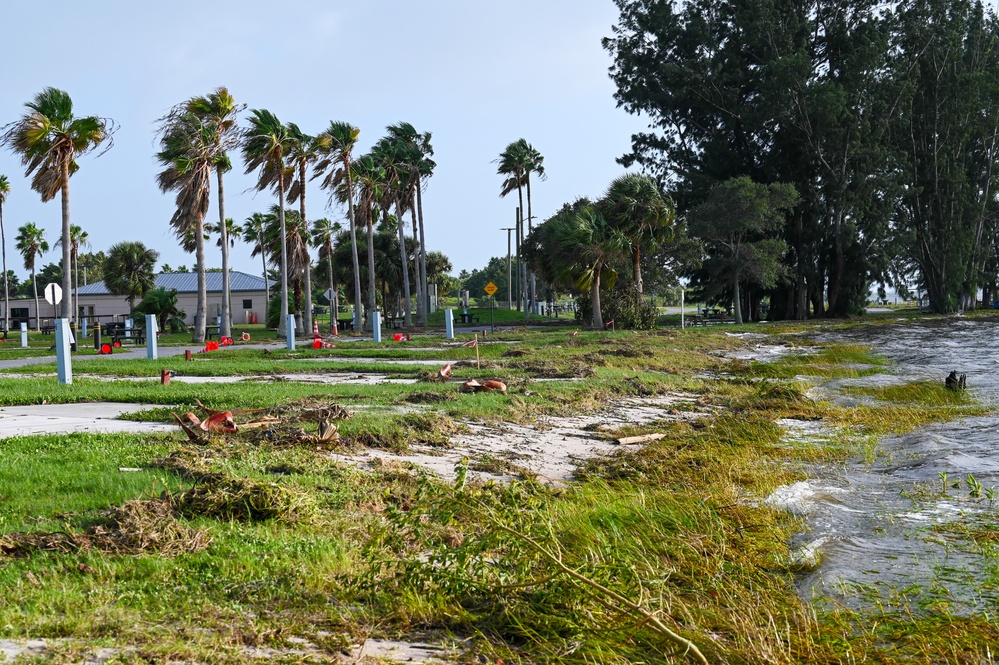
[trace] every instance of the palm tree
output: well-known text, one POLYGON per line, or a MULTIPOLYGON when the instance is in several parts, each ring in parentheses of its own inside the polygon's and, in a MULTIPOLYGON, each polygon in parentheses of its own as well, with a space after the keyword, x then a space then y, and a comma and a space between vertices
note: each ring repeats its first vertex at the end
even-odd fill
POLYGON ((207 288, 204 240, 205 232, 205 217, 209 209, 211 173, 218 156, 211 127, 204 125, 199 117, 189 111, 187 102, 176 106, 161 122, 161 149, 157 154, 157 160, 165 167, 156 177, 161 191, 176 191, 176 209, 170 222, 184 250, 195 252, 198 288, 193 343, 202 343, 206 338, 207 288))
POLYGON ((383 208, 386 214, 392 202, 396 207, 397 232, 399 239, 400 266, 404 290, 403 320, 406 328, 412 325, 410 310, 411 306, 411 294, 409 274, 408 256, 406 248, 403 216, 409 172, 407 161, 411 158, 405 145, 391 140, 387 136, 374 145, 372 153, 379 162, 384 170, 386 178, 383 193, 386 199, 383 208))
MULTIPOLYGON (((287 123, 287 130, 293 141, 288 154, 288 161, 294 165, 294 175, 289 187, 288 198, 289 204, 299 200, 300 206, 299 210, 301 231, 307 239, 309 235, 306 213, 306 185, 309 166, 315 164, 320 156, 319 145, 315 137, 307 135, 295 123, 287 123)), ((307 261, 304 267, 304 282, 303 325, 305 330, 310 333, 313 329, 312 316, 311 257, 306 243, 304 250, 307 261)))
POLYGON ((286 248, 289 279, 293 297, 297 326, 304 330, 304 322, 300 307, 304 300, 304 273, 309 267, 310 259, 308 248, 310 238, 305 233, 305 227, 301 222, 300 213, 295 210, 286 210, 284 214, 286 235, 283 240, 280 236, 280 216, 276 205, 272 205, 264 218, 264 243, 271 258, 279 255, 282 240, 286 248))
POLYGON ((617 277, 613 264, 629 241, 601 213, 599 208, 584 198, 571 205, 568 205, 529 235, 525 250, 525 257, 554 288, 573 287, 584 292, 589 290, 592 306, 591 326, 597 330, 603 327, 600 299, 601 288, 612 288, 617 277))
POLYGON ((250 126, 245 135, 242 150, 247 174, 259 169, 259 173, 256 188, 259 192, 272 186, 278 192, 278 210, 280 225, 280 252, 281 302, 278 329, 278 336, 287 336, 286 319, 288 311, 288 262, 286 241, 285 202, 286 171, 285 156, 293 147, 294 140, 275 115, 266 110, 256 109, 251 111, 250 126))
POLYGON ((208 130, 207 140, 215 148, 213 166, 217 177, 219 222, 217 227, 221 236, 220 245, 222 256, 222 279, 223 299, 221 312, 222 320, 220 330, 220 336, 231 336, 231 325, 232 321, 229 252, 231 245, 228 239, 229 232, 228 221, 225 215, 224 174, 231 170, 231 161, 228 155, 228 150, 237 148, 239 140, 239 129, 235 117, 245 108, 246 104, 237 104, 234 99, 225 87, 219 87, 207 96, 195 97, 188 101, 188 110, 201 121, 208 130))
POLYGON ((337 286, 334 280, 333 264, 334 240, 342 234, 343 228, 339 222, 333 222, 325 217, 313 222, 312 233, 312 244, 320 250, 320 259, 326 259, 328 271, 328 285, 332 295, 330 302, 334 317, 338 309, 338 299, 337 286))
MULTIPOLYGON (((110 122, 96 116, 74 117, 72 99, 66 92, 48 86, 26 105, 28 112, 9 126, 0 141, 21 156, 21 162, 26 168, 25 175, 33 175, 31 188, 40 194, 43 203, 51 200, 61 192, 62 222, 62 238, 70 237, 70 214, 69 179, 79 168, 76 158, 96 148, 111 136, 110 122)), ((69 295, 71 286, 71 244, 64 243, 62 252, 63 292, 69 295)), ((71 299, 67 297, 62 304, 62 318, 69 318, 71 299)))
MULTIPOLYGON (((382 198, 385 178, 384 170, 371 154, 361 156, 351 163, 351 180, 358 188, 357 208, 359 208, 363 221, 366 225, 366 235, 368 274, 368 313, 374 311, 376 302, 374 244, 373 240, 376 203, 382 198)), ((349 196, 349 191, 341 188, 336 191, 339 198, 349 196)), ((370 328, 370 317, 367 322, 370 328)))
MULTIPOLYGON (((354 298, 353 302, 356 315, 361 309, 361 287, 359 261, 357 246, 354 204, 354 186, 352 180, 351 154, 356 145, 360 130, 346 122, 332 121, 329 127, 316 138, 322 159, 314 166, 315 177, 326 174, 321 183, 321 188, 330 190, 330 202, 339 186, 343 183, 344 197, 347 203, 353 268, 354 298)), ((361 322, 359 317, 354 324, 359 327, 361 322)))
MULTIPOLYGON (((523 226, 524 206, 524 190, 526 189, 528 202, 526 215, 528 224, 527 233, 533 230, 533 216, 531 204, 530 174, 535 173, 543 180, 546 176, 543 165, 543 156, 522 138, 507 146, 495 162, 499 164, 497 174, 507 176, 503 183, 500 196, 504 197, 515 190, 518 192, 519 208, 520 214, 518 218, 518 245, 522 244, 525 231, 523 226)), ((532 304, 536 299, 536 281, 532 273, 529 299, 532 304)), ((522 279, 521 292, 525 292, 527 284, 526 263, 522 269, 523 275, 518 275, 518 279, 522 279)), ((525 310, 525 317, 529 313, 525 310)))
POLYGON ((9 303, 9 292, 8 271, 6 263, 6 255, 5 232, 3 221, 3 204, 5 203, 10 192, 10 187, 8 179, 6 175, 0 175, 0 255, 2 255, 2 263, 4 282, 4 330, 9 330, 10 326, 9 303))
MULTIPOLYGON (((74 282, 73 291, 66 296, 71 298, 74 305, 70 308, 73 313, 72 318, 74 325, 77 324, 78 312, 78 297, 77 297, 79 282, 79 250, 81 246, 89 248, 88 233, 82 230, 82 228, 76 225, 71 225, 70 233, 71 255, 71 264, 74 270, 74 282)), ((61 247, 62 242, 62 237, 54 244, 61 247)))
POLYGON ((136 241, 125 241, 113 245, 108 251, 104 272, 105 276, 104 282, 110 293, 127 297, 130 313, 135 308, 135 300, 142 297, 155 286, 154 268, 159 255, 157 251, 147 248, 143 243, 136 241))
POLYGON ((636 292, 640 297, 644 291, 641 273, 641 251, 644 243, 653 248, 672 237, 675 218, 675 208, 671 199, 663 196, 656 181, 647 175, 637 174, 626 174, 612 181, 604 198, 599 204, 606 218, 630 241, 632 253, 632 276, 636 292))
POLYGON ((433 174, 436 163, 429 158, 434 154, 430 141, 432 137, 431 132, 418 133, 412 125, 402 121, 387 128, 390 137, 394 140, 404 143, 414 155, 413 163, 409 164, 411 175, 410 191, 416 198, 411 203, 411 213, 413 217, 414 237, 419 248, 418 293, 422 294, 417 309, 420 325, 426 326, 428 289, 427 266, 427 255, 422 200, 422 182, 433 174))
POLYGON ((36 315, 36 331, 40 331, 39 303, 37 289, 37 283, 35 273, 36 264, 38 257, 49 249, 49 245, 44 236, 44 231, 30 221, 19 228, 16 238, 16 248, 22 255, 25 269, 30 271, 31 275, 36 315))
POLYGON ((253 246, 251 257, 257 256, 259 254, 262 258, 263 270, 262 274, 265 286, 265 302, 270 303, 269 284, 269 280, 267 274, 267 261, 266 238, 265 230, 267 222, 266 214, 257 212, 253 214, 245 220, 244 224, 241 231, 243 241, 253 246))

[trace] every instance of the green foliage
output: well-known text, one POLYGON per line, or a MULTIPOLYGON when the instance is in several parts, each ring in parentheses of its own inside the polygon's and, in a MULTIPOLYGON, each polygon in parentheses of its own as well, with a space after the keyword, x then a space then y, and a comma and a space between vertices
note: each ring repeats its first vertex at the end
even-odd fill
POLYGON ((137 314, 146 315, 151 314, 157 316, 158 329, 162 331, 179 332, 186 330, 185 319, 187 313, 177 308, 177 293, 176 289, 155 288, 146 292, 142 300, 132 312, 137 314))
POLYGON ((141 298, 148 290, 152 289, 155 283, 154 269, 159 253, 146 247, 143 243, 136 241, 125 241, 113 245, 108 251, 107 260, 104 267, 105 277, 105 285, 112 294, 124 296, 129 300, 130 310, 135 308, 135 298, 141 298))

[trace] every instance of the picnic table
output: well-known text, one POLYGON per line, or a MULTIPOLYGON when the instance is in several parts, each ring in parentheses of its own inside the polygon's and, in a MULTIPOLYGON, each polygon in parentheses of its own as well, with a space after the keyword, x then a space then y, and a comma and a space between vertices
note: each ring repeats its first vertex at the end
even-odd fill
POLYGON ((479 323, 481 318, 470 313, 465 312, 461 314, 461 323, 466 324, 479 323))
POLYGON ((338 330, 353 330, 353 318, 337 318, 338 330))
POLYGON ((402 322, 402 317, 396 316, 386 316, 385 318, 386 326, 395 329, 401 328, 402 322))

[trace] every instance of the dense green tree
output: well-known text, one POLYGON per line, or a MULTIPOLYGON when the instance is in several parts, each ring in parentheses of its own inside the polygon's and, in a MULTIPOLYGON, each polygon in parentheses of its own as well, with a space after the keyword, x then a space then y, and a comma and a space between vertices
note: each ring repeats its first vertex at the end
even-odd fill
MULTIPOLYGON (((78 169, 77 157, 96 149, 110 137, 110 122, 96 116, 74 117, 72 100, 66 92, 49 86, 36 95, 33 101, 24 104, 28 110, 20 119, 9 126, 0 141, 19 155, 28 175, 33 175, 31 187, 40 195, 43 202, 51 201, 57 194, 61 194, 62 226, 61 238, 70 238, 70 212, 69 179, 78 169)), ((62 318, 69 318, 71 311, 71 282, 71 244, 63 243, 63 292, 68 295, 62 302, 62 318)))
POLYGON ((898 199, 898 230, 909 262, 918 268, 918 278, 928 293, 933 308, 939 312, 973 309, 997 228, 996 180, 999 164, 999 58, 997 20, 993 14, 986 15, 981 4, 959 0, 918 0, 901 7, 898 53, 894 63, 894 78, 900 89, 900 108, 895 127, 902 178, 906 185, 898 199))
POLYGON ((103 267, 107 257, 103 251, 95 252, 85 252, 79 255, 77 261, 78 267, 83 269, 83 285, 85 286, 91 282, 95 282, 103 280, 103 267))
POLYGON ((127 299, 130 311, 135 310, 135 298, 142 298, 155 284, 154 269, 159 256, 157 251, 147 248, 143 243, 136 241, 124 241, 116 244, 109 248, 104 269, 105 274, 104 283, 110 293, 123 296, 127 299))
POLYGON ((386 137, 377 142, 372 150, 372 154, 379 164, 384 175, 382 208, 383 216, 387 217, 390 206, 394 205, 396 210, 395 225, 399 241, 398 245, 400 266, 399 272, 403 285, 403 296, 404 306, 402 307, 403 325, 409 328, 412 324, 411 315, 411 289, 409 259, 405 238, 404 219, 403 214, 410 199, 408 195, 410 183, 414 180, 411 176, 410 164, 416 157, 413 147, 386 137))
POLYGON ((675 208, 671 199, 662 195, 659 186, 653 178, 639 174, 627 174, 613 180, 600 204, 604 215, 630 242, 632 254, 632 274, 633 286, 639 297, 644 292, 641 268, 642 247, 656 248, 672 237, 675 217, 675 208))
POLYGON ((265 227, 267 222, 266 214, 257 212, 248 217, 241 228, 242 240, 252 246, 251 257, 261 256, 263 270, 262 275, 265 285, 265 301, 270 302, 270 292, 267 265, 268 261, 267 255, 265 227))
POLYGON ((783 225, 786 213, 798 202, 797 193, 791 185, 763 185, 752 182, 748 177, 739 177, 720 184, 712 189, 706 201, 691 211, 688 217, 691 233, 705 243, 708 251, 707 272, 720 282, 730 287, 736 325, 743 323, 740 289, 741 282, 748 281, 770 289, 782 275, 781 258, 786 250, 784 243, 772 236, 772 232, 783 225))
POLYGON ((35 272, 37 260, 41 255, 49 249, 49 245, 45 238, 44 230, 40 228, 31 221, 19 227, 16 239, 16 248, 22 257, 25 269, 31 273, 32 290, 35 304, 36 320, 36 331, 40 329, 39 302, 38 297, 37 282, 35 278, 35 272))
POLYGON ((182 323, 187 313, 177 308, 177 293, 176 289, 152 288, 145 293, 142 300, 133 310, 133 314, 146 315, 152 314, 157 317, 158 330, 163 331, 170 330, 179 326, 170 325, 173 323, 182 323))
POLYGON ((629 244, 627 237, 601 213, 601 207, 584 198, 564 206, 560 211, 533 230, 525 240, 524 255, 526 260, 539 275, 555 289, 573 289, 581 293, 588 293, 592 308, 590 325, 595 329, 602 329, 604 324, 601 307, 601 289, 611 289, 618 278, 614 261, 619 261, 629 244))

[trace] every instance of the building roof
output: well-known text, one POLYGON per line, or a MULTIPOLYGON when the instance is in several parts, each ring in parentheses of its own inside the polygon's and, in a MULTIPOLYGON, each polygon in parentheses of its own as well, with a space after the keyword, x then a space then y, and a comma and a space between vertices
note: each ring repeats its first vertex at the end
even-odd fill
MULTIPOLYGON (((174 289, 179 293, 197 293, 197 272, 189 273, 161 273, 157 275, 154 288, 174 289)), ((262 277, 235 271, 230 271, 230 287, 232 292, 264 291, 266 286, 262 277)), ((79 296, 110 295, 109 291, 102 280, 88 285, 79 287, 79 296)), ((222 292, 222 272, 208 272, 206 276, 207 280, 207 292, 222 292)))

